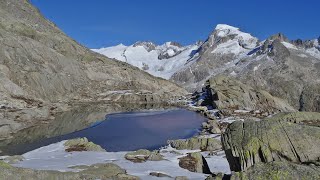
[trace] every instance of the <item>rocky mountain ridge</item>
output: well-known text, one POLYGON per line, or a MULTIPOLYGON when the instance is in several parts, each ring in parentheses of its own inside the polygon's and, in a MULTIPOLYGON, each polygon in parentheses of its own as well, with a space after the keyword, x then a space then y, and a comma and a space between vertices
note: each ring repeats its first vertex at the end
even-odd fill
POLYGON ((254 88, 264 90, 268 92, 273 96, 280 97, 288 101, 290 105, 294 107, 298 110, 311 111, 319 111, 319 105, 320 93, 319 95, 320 57, 319 44, 318 40, 306 41, 300 46, 295 45, 282 34, 277 34, 263 41, 259 42, 253 37, 249 35, 245 36, 248 41, 244 43, 243 38, 239 38, 243 33, 241 32, 226 34, 224 32, 232 32, 234 28, 227 26, 222 26, 228 29, 223 31, 224 38, 216 38, 220 31, 219 25, 210 37, 200 48, 199 57, 191 65, 176 73, 171 78, 171 80, 183 86, 190 91, 201 90, 207 80, 213 76, 222 75, 233 77, 254 88), (249 44, 249 46, 243 45, 244 44, 249 44), (253 45, 257 42, 256 46, 253 45))

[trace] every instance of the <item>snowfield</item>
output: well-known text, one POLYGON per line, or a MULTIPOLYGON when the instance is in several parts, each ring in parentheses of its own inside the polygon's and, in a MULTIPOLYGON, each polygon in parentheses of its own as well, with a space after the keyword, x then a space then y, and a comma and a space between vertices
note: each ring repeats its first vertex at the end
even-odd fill
POLYGON ((113 58, 121 61, 126 62, 143 70, 155 76, 164 78, 165 79, 169 79, 174 73, 178 71, 183 67, 185 67, 190 60, 198 55, 194 52, 196 52, 199 47, 200 46, 196 44, 183 47, 171 42, 168 42, 162 45, 158 46, 150 42, 139 42, 130 46, 126 46, 122 44, 116 46, 98 49, 92 49, 96 52, 104 55, 110 58, 113 58))

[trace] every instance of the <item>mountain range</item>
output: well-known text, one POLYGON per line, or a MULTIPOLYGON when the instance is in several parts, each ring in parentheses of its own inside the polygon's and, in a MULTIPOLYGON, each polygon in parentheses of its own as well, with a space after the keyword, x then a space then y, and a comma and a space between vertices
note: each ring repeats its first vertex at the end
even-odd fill
POLYGON ((262 41, 248 33, 242 31, 238 28, 229 25, 219 24, 204 42, 200 41, 192 45, 182 46, 177 43, 169 42, 159 46, 151 42, 139 42, 129 46, 121 45, 93 50, 109 57, 124 61, 137 67, 153 75, 167 79, 180 85, 187 89, 189 92, 200 91, 203 87, 205 83, 210 77, 222 74, 228 76, 236 78, 244 83, 256 88, 266 90, 275 96, 284 98, 293 106, 300 110, 320 111, 320 105, 320 38, 309 40, 290 40, 284 35, 280 33, 273 35, 262 41))

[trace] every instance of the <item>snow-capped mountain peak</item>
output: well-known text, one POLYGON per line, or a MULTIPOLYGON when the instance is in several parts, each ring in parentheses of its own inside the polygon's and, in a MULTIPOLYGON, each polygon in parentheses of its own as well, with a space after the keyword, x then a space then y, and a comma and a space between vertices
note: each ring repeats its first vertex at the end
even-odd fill
POLYGON ((239 28, 224 24, 218 24, 213 32, 207 41, 208 42, 210 47, 214 47, 212 53, 216 53, 221 54, 225 53, 238 54, 244 53, 251 49, 255 48, 257 45, 258 41, 259 40, 248 33, 242 32, 239 28))
POLYGON ((148 41, 139 41, 130 46, 126 46, 121 44, 113 47, 97 49, 92 50, 111 58, 126 62, 143 70, 155 76, 161 77, 166 79, 170 78, 172 74, 179 70, 183 67, 194 58, 198 54, 194 53, 200 46, 197 44, 183 46, 178 43, 174 42, 167 42, 161 45, 156 45, 155 43, 148 41))
POLYGON ((243 33, 239 30, 239 28, 224 24, 218 24, 215 29, 214 31, 218 32, 215 34, 219 37, 223 37, 234 34, 239 34, 243 33))

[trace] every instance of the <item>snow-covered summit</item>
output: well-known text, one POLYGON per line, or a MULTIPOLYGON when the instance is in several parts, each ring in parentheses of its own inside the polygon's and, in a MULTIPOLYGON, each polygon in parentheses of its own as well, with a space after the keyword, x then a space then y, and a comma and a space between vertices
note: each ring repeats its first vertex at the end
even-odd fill
POLYGON ((259 40, 248 33, 242 32, 239 28, 224 24, 218 24, 213 32, 210 36, 207 42, 208 42, 210 47, 213 47, 212 53, 216 53, 223 54, 229 53, 237 55, 245 53, 249 50, 254 48, 256 47, 259 40))

